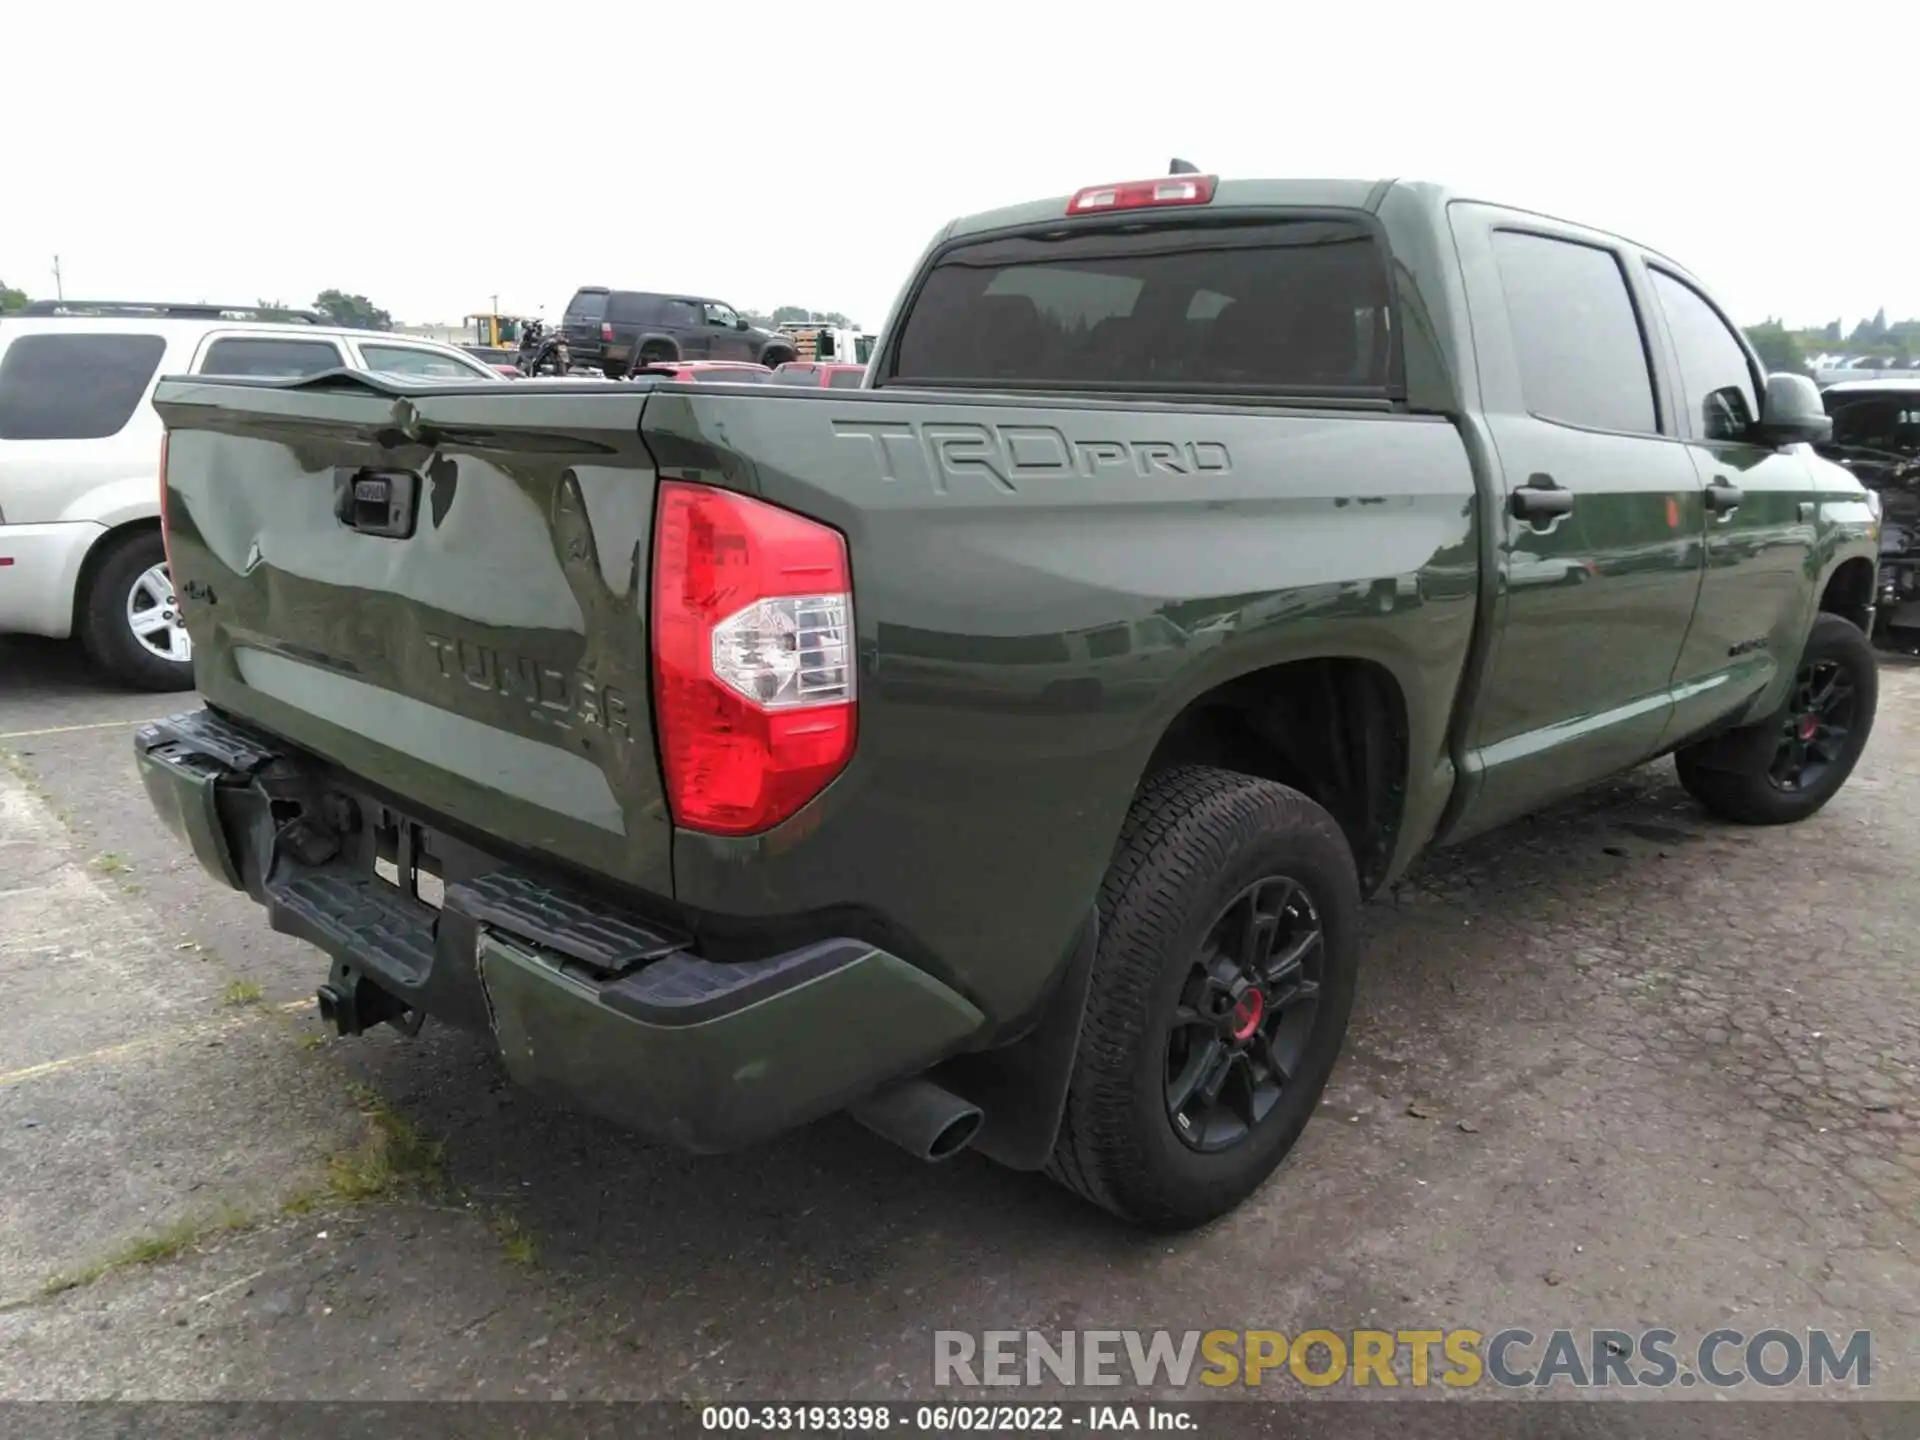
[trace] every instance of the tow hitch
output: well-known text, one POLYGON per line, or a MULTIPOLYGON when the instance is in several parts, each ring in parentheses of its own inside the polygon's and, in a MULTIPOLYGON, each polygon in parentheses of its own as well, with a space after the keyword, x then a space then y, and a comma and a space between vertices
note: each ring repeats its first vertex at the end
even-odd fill
POLYGON ((405 1035, 412 1036, 418 1033, 425 1019, 424 1012, 409 1007, 387 990, 347 962, 335 960, 327 982, 317 989, 316 1000, 321 1019, 343 1037, 359 1035, 381 1023, 388 1023, 405 1035))

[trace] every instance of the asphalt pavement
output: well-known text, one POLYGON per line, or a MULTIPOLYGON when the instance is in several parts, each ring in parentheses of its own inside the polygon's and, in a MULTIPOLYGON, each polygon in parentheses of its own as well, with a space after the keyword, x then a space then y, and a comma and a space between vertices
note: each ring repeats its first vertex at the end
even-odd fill
MULTIPOLYGON (((480 1039, 429 1025, 418 1038, 325 1039, 309 1004, 326 962, 199 871, 150 812, 130 761, 134 725, 193 701, 114 691, 65 646, 0 641, 0 1384, 0 1399, 622 1398, 679 1401, 929 1398, 936 1330, 1473 1328, 1870 1329, 1873 1396, 1920 1400, 1920 1037, 1914 892, 1920 856, 1920 668, 1888 662, 1875 741, 1846 792, 1800 828, 1744 831, 1708 820, 1661 764, 1436 858, 1369 908, 1365 972, 1349 1044, 1319 1117, 1281 1172, 1241 1212, 1184 1238, 1143 1238, 1050 1185, 970 1156, 926 1167, 838 1118, 743 1155, 699 1159, 652 1146, 511 1087, 480 1039)), ((1403 1433, 1400 1422, 1369 1416, 1358 1433, 1403 1433)), ((1309 1392, 1272 1375, 1262 1396, 1309 1392)), ((1332 1386, 1331 1402, 1380 1394, 1332 1386)))

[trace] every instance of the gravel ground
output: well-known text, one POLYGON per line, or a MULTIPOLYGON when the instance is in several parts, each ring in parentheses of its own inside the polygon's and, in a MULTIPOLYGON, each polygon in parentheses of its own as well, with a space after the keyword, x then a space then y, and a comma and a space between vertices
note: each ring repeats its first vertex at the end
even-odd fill
MULTIPOLYGON (((0 1399, 902 1398, 931 1396, 934 1329, 1500 1327, 1872 1330, 1874 1396, 1919 1401, 1920 1089, 1914 886, 1920 864, 1920 669, 1888 662, 1876 740, 1848 789, 1817 819, 1793 830, 1741 831, 1708 821, 1659 763, 1544 815, 1438 856, 1369 910, 1368 960, 1348 1049, 1319 1118, 1281 1173, 1241 1211, 1197 1235, 1146 1240, 1046 1184, 969 1157, 927 1168, 838 1119, 742 1156, 699 1159, 652 1147, 511 1088, 479 1040, 430 1025, 418 1039, 325 1040, 307 1004, 325 962, 198 872, 151 815, 129 759, 133 724, 183 702, 110 691, 62 646, 0 643, 0 1276, 0 1399)), ((1402 1421, 1349 1410, 1348 1434, 1409 1434, 1402 1421)))

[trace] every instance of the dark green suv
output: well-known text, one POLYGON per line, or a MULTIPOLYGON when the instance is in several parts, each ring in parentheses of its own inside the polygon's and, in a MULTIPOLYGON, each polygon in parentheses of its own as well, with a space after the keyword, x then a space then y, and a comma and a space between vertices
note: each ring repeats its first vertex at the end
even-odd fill
POLYGON ((639 365, 691 360, 741 360, 775 366, 797 357, 790 338, 752 326, 731 306, 719 300, 666 293, 639 292, 588 286, 577 291, 566 309, 562 327, 575 363, 600 369, 610 378, 621 378, 639 365))

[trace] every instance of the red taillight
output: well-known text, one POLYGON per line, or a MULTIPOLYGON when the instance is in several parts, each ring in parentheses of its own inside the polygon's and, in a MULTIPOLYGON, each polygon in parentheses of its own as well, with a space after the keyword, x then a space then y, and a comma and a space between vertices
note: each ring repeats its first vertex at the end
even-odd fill
POLYGON ((723 835, 751 835, 789 818, 824 788, 849 762, 856 740, 855 663, 850 569, 844 537, 827 526, 743 495, 694 483, 667 481, 660 486, 654 541, 651 621, 656 721, 670 811, 678 826, 723 835))
POLYGON ((1067 208, 1068 215, 1208 203, 1213 196, 1218 177, 1208 175, 1181 175, 1154 179, 1084 188, 1074 194, 1067 208))
POLYGON ((603 322, 600 328, 601 338, 603 342, 612 342, 614 338, 614 333, 613 328, 610 323, 603 322))
POLYGON ((164 550, 170 565, 170 539, 168 519, 168 433, 163 431, 159 460, 158 485, 159 516, 164 550))

